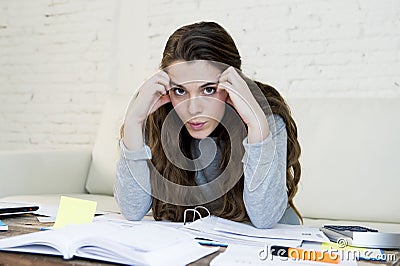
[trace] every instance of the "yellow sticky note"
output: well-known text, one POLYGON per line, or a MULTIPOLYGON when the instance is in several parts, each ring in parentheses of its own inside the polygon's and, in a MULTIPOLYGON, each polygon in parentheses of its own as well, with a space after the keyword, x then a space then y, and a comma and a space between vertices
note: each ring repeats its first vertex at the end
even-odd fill
POLYGON ((55 224, 54 224, 53 228, 59 228, 69 224, 86 224, 92 222, 96 211, 97 202, 63 196, 61 196, 55 224))

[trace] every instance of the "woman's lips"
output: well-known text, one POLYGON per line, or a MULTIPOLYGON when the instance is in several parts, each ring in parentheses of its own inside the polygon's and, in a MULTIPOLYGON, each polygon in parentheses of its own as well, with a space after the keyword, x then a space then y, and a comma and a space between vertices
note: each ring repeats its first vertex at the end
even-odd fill
POLYGON ((203 128, 206 123, 207 122, 188 122, 188 123, 192 129, 197 130, 199 130, 203 128))

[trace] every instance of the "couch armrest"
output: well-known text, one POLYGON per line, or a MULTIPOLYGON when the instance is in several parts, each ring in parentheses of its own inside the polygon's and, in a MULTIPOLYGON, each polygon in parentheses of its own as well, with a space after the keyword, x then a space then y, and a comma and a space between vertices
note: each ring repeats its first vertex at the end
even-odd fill
POLYGON ((91 161, 91 150, 87 149, 79 149, 81 150, 43 151, 0 151, 0 197, 4 197, 10 195, 39 194, 66 193, 85 193, 85 185, 91 161))

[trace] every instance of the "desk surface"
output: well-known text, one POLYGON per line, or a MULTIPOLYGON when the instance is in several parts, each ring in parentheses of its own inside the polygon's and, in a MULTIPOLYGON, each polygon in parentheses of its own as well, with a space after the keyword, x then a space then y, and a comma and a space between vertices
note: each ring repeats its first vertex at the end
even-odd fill
MULTIPOLYGON (((99 261, 75 258, 71 260, 65 260, 60 257, 56 256, 11 252, 0 252, 0 266, 17 265, 41 266, 66 265, 74 265, 78 266, 85 265, 89 266, 96 265, 116 265, 113 263, 101 262, 99 261)), ((9 231, 0 231, 0 238, 2 238, 39 231, 41 227, 51 226, 54 223, 39 223, 35 216, 27 214, 29 215, 22 215, 13 217, 1 218, 9 227, 9 231)), ((221 249, 217 252, 190 264, 193 266, 208 265, 212 259, 220 253, 224 251, 224 248, 219 248, 221 249)), ((393 265, 394 261, 388 262, 370 262, 360 261, 357 265, 393 265)), ((385 253, 396 254, 396 259, 400 259, 400 250, 390 251, 385 253)), ((395 265, 400 265, 400 261, 399 263, 395 265)))

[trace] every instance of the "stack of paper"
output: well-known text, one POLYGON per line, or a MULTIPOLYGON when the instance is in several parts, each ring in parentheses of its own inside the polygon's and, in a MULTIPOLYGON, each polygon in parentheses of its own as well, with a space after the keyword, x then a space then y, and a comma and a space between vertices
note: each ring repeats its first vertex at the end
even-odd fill
POLYGON ((263 246, 266 244, 282 245, 292 247, 300 246, 303 240, 322 242, 330 241, 318 228, 313 228, 305 226, 285 225, 278 225, 271 229, 259 229, 247 224, 235 222, 214 216, 210 216, 205 218, 199 219, 191 223, 184 226, 185 230, 190 230, 191 233, 198 237, 212 240, 228 244, 237 244, 257 246, 263 246))

